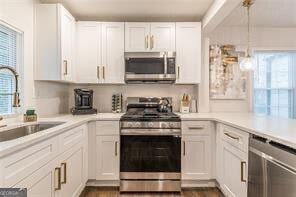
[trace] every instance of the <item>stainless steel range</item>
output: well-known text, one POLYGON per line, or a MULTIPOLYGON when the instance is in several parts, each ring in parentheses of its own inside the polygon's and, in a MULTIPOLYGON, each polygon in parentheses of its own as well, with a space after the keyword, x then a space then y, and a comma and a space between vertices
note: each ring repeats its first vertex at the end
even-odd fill
POLYGON ((181 121, 180 117, 173 113, 172 112, 172 98, 134 98, 127 98, 127 113, 121 117, 121 147, 120 151, 121 155, 120 164, 120 191, 123 192, 151 191, 160 192, 177 192, 181 191, 181 121))

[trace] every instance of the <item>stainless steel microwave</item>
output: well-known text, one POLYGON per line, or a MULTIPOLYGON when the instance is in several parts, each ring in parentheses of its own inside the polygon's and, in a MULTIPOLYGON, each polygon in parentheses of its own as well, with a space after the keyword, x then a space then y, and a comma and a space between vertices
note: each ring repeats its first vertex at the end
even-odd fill
POLYGON ((175 53, 169 52, 165 52, 161 53, 150 53, 126 54, 125 57, 125 79, 126 83, 165 83, 174 83, 176 79, 176 68, 175 61, 176 63, 175 53))

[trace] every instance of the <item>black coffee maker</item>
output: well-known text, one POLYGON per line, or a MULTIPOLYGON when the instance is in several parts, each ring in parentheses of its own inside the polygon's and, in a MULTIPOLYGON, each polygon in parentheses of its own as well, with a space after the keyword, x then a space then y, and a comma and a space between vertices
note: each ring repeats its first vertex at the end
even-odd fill
POLYGON ((75 105, 76 106, 71 109, 71 113, 74 115, 92 114, 96 114, 97 113, 97 109, 94 109, 93 106, 93 90, 85 89, 74 89, 75 105))

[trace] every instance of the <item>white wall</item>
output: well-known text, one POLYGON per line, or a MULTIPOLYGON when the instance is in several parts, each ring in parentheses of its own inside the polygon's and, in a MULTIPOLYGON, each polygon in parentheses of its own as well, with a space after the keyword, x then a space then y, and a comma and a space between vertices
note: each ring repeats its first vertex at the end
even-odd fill
POLYGON ((24 110, 30 107, 37 107, 39 115, 43 116, 52 115, 58 113, 62 113, 68 110, 67 100, 67 96, 65 99, 65 94, 60 92, 67 92, 68 90, 67 85, 53 85, 50 83, 46 83, 34 82, 34 15, 34 4, 40 2, 36 0, 0 0, 0 20, 16 28, 22 32, 24 36, 23 43, 24 52, 23 61, 24 68, 23 79, 24 84, 21 84, 23 87, 22 97, 24 98, 22 102, 23 108, 24 110))
POLYGON ((125 101, 127 97, 140 97, 138 96, 149 97, 154 96, 159 97, 164 96, 168 96, 173 98, 173 107, 174 111, 179 111, 179 105, 180 99, 184 93, 189 94, 192 98, 196 99, 198 96, 198 85, 180 85, 158 84, 130 84, 128 85, 103 85, 97 86, 99 85, 87 86, 71 86, 70 91, 70 99, 69 106, 72 107, 74 106, 74 88, 89 88, 94 90, 94 107, 98 109, 99 112, 111 112, 111 99, 113 93, 122 93, 125 101))
MULTIPOLYGON (((295 37, 296 33, 296 28, 279 28, 257 27, 253 27, 251 30, 251 45, 253 50, 296 50, 296 41, 295 37)), ((235 26, 220 26, 208 36, 210 44, 231 44, 236 45, 238 50, 243 50, 246 48, 247 38, 247 31, 245 27, 235 26)), ((208 111, 213 112, 247 112, 252 110, 252 99, 251 86, 252 80, 249 80, 248 92, 249 92, 247 100, 208 100, 209 99, 206 95, 210 94, 205 88, 201 91, 200 95, 200 99, 207 103, 206 100, 209 104, 208 111)), ((208 85, 208 79, 204 78, 203 83, 207 83, 205 84, 208 85)), ((204 63, 205 67, 208 67, 207 62, 204 63)))

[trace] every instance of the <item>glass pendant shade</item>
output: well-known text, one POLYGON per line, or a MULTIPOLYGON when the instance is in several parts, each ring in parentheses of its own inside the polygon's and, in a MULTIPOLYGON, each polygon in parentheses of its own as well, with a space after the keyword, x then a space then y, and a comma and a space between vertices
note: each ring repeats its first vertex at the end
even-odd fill
POLYGON ((254 58, 253 58, 249 55, 245 56, 247 57, 242 58, 242 60, 240 62, 240 67, 241 71, 251 71, 255 70, 256 66, 256 62, 254 58))

